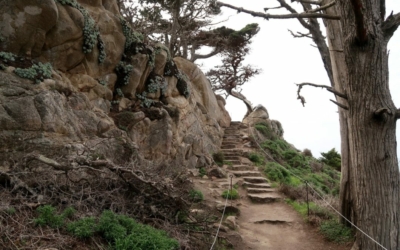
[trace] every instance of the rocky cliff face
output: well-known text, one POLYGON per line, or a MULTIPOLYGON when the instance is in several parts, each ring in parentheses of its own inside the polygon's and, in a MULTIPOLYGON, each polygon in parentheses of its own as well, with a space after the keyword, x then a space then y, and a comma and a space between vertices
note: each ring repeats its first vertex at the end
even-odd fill
POLYGON ((221 143, 224 127, 230 126, 230 118, 224 107, 224 100, 214 94, 207 79, 197 66, 181 58, 171 58, 167 49, 159 44, 153 46, 144 43, 141 35, 131 30, 119 13, 116 0, 5 0, 0 2, 0 104, 0 166, 18 159, 25 154, 36 151, 52 158, 70 155, 83 155, 110 159, 115 162, 127 161, 138 155, 157 164, 191 167, 200 167, 212 164, 210 154, 218 149, 221 143))

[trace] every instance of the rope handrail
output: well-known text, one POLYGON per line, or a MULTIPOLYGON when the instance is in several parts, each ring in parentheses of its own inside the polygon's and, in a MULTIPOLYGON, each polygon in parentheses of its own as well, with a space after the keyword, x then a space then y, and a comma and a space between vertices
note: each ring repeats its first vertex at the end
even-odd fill
POLYGON ((219 225, 215 236, 213 244, 211 246, 210 250, 212 250, 215 244, 218 237, 219 232, 221 227, 225 212, 227 204, 227 202, 229 195, 227 195, 225 202, 225 203, 223 211, 219 225))

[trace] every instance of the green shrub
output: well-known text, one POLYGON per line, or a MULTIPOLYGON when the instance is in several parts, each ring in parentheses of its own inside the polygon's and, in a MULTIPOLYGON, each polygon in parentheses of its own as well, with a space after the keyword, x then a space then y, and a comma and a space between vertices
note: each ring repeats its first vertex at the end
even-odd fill
MULTIPOLYGON (((307 203, 305 202, 299 202, 291 200, 286 200, 286 202, 290 205, 300 214, 304 217, 306 217, 308 214, 308 210, 307 203)), ((313 202, 309 202, 309 206, 310 210, 315 209, 316 209, 317 205, 313 202)))
POLYGON ((127 233, 127 229, 121 225, 120 224, 118 219, 119 219, 118 215, 113 213, 112 211, 104 211, 100 217, 99 222, 97 228, 99 232, 103 235, 106 240, 113 243, 116 239, 122 237, 120 238, 126 237, 127 233))
POLYGON ((222 152, 216 152, 218 153, 213 153, 213 155, 212 155, 215 162, 218 166, 223 166, 224 160, 225 160, 224 155, 222 152))
POLYGON ((255 128, 264 136, 269 139, 273 139, 272 140, 276 139, 276 135, 273 132, 270 125, 266 123, 259 123, 255 125, 255 128))
POLYGON ((332 148, 331 150, 325 153, 321 153, 322 157, 318 159, 322 162, 332 167, 338 171, 342 170, 341 169, 341 157, 339 153, 334 149, 336 148, 332 148))
POLYGON ((280 183, 284 183, 288 181, 287 178, 289 177, 290 173, 286 170, 279 164, 274 162, 268 162, 264 168, 264 172, 270 180, 280 182, 280 183))
POLYGON ((72 222, 67 225, 67 231, 71 233, 74 236, 80 238, 88 238, 93 236, 95 232, 96 228, 96 223, 95 218, 91 217, 87 217, 79 220, 75 222, 72 222))
POLYGON ((284 151, 282 155, 284 156, 283 157, 291 167, 297 168, 298 167, 309 167, 309 165, 307 161, 305 156, 295 151, 291 149, 284 151))
POLYGON ((64 224, 64 217, 61 215, 57 215, 55 214, 56 208, 55 208, 50 205, 45 205, 37 208, 36 212, 40 215, 34 220, 35 225, 39 226, 43 226, 47 225, 54 228, 59 228, 63 226, 64 224))
POLYGON ((204 197, 201 191, 199 190, 191 190, 189 193, 189 195, 190 199, 194 202, 199 202, 203 201, 204 197))
POLYGON ((165 231, 155 229, 151 227, 146 225, 136 224, 132 229, 130 234, 125 237, 116 238, 115 242, 114 249, 119 250, 137 249, 148 250, 172 250, 179 249, 179 243, 174 239, 169 238, 165 231))
POLYGON ((113 249, 120 250, 136 249, 163 250, 174 250, 179 248, 179 244, 175 239, 169 238, 165 231, 155 229, 149 226, 137 223, 133 219, 123 215, 117 215, 110 211, 104 211, 101 215, 97 229, 113 247, 113 249))
POLYGON ((351 230, 352 229, 341 224, 335 220, 329 220, 327 221, 323 221, 320 226, 320 230, 322 233, 328 240, 333 241, 339 243, 349 242, 353 240, 353 234, 351 230))
POLYGON ((231 200, 236 199, 240 198, 239 197, 239 194, 237 190, 235 189, 231 189, 233 190, 227 190, 223 191, 222 196, 222 197, 226 199, 227 198, 231 200))
POLYGON ((253 152, 251 153, 250 153, 248 158, 257 165, 261 165, 264 161, 264 158, 260 155, 254 152, 253 152))
POLYGON ((13 207, 9 207, 7 208, 3 211, 9 215, 14 215, 16 213, 16 209, 13 207))
POLYGON ((262 148, 267 149, 271 152, 273 156, 278 157, 283 157, 283 152, 289 149, 290 149, 290 145, 284 140, 282 139, 279 139, 275 140, 267 140, 265 141, 261 144, 262 148))
MULTIPOLYGON (((334 216, 330 211, 323 207, 321 207, 317 205, 313 202, 309 202, 309 206, 310 216, 314 216, 324 220, 331 220, 335 217, 334 216)), ((290 200, 286 200, 286 202, 290 205, 299 213, 305 218, 307 218, 308 214, 308 210, 307 203, 305 202, 301 202, 290 200)))
POLYGON ((202 177, 207 174, 207 172, 205 168, 203 167, 199 169, 199 176, 202 177))
POLYGON ((69 218, 73 217, 74 213, 75 215, 76 210, 74 208, 70 207, 66 208, 63 212, 61 216, 64 218, 69 218))

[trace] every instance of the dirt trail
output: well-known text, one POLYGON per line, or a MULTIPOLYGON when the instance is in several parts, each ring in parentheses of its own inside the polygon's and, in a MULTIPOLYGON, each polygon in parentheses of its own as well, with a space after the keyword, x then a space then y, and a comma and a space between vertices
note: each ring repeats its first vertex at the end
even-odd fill
POLYGON ((242 139, 244 134, 239 131, 247 130, 244 124, 238 123, 232 123, 231 127, 226 129, 223 143, 220 149, 224 152, 225 160, 231 162, 232 166, 224 166, 225 170, 228 174, 227 178, 217 179, 203 179, 199 178, 194 181, 196 188, 201 190, 205 196, 205 202, 210 205, 220 207, 224 204, 225 200, 221 196, 222 192, 228 189, 231 175, 233 184, 238 184, 239 188, 240 199, 233 201, 228 201, 228 206, 232 206, 240 209, 240 215, 236 216, 236 225, 239 225, 235 230, 242 238, 242 242, 235 242, 235 249, 242 250, 246 249, 261 250, 269 249, 280 250, 348 250, 352 247, 328 242, 320 235, 317 229, 312 227, 306 223, 296 211, 284 202, 284 197, 276 190, 270 187, 268 181, 249 160, 241 156, 244 150, 242 139))

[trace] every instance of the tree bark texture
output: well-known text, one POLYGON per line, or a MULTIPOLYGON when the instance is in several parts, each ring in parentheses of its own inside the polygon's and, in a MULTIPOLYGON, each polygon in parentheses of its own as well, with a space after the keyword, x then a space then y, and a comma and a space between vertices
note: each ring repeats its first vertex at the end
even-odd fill
MULTIPOLYGON (((354 223, 366 233, 388 249, 400 249, 400 239, 399 235, 400 221, 399 209, 400 205, 400 194, 399 189, 400 179, 396 149, 396 119, 394 115, 396 108, 392 100, 389 89, 387 41, 381 27, 382 20, 380 6, 380 1, 368 0, 339 0, 336 6, 341 18, 340 24, 343 41, 343 54, 347 77, 340 84, 348 98, 347 102, 349 109, 345 115, 341 116, 341 126, 348 124, 349 168, 344 174, 346 179, 342 178, 342 187, 345 186, 341 194, 345 202, 349 202, 349 208, 345 208, 343 212, 350 212, 354 223), (387 112, 375 112, 382 109, 387 112)), ((356 241, 352 249, 382 249, 381 247, 363 234, 357 230, 356 241)), ((342 202, 341 206, 348 206, 342 202)), ((342 136, 346 134, 343 130, 342 136)))

